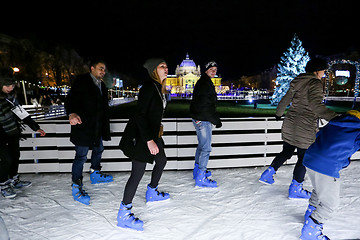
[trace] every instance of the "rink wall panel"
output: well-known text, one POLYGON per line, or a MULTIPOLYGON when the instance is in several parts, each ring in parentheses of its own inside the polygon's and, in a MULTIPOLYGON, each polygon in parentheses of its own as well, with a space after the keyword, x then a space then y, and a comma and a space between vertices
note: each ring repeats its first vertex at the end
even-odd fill
MULTIPOLYGON (((223 127, 219 129, 213 128, 212 145, 212 150, 208 166, 210 168, 224 168, 243 167, 262 166, 269 165, 276 154, 282 150, 281 129, 282 121, 276 121, 272 118, 228 118, 223 120, 223 127)), ((48 172, 71 172, 72 161, 75 155, 74 145, 70 141, 70 125, 68 121, 64 120, 42 120, 37 122, 48 134, 44 137, 40 137, 32 132, 28 127, 25 131, 26 140, 20 142, 21 151, 20 158, 20 172, 25 173, 48 172)), ((194 157, 197 145, 197 139, 195 130, 190 118, 163 119, 164 131, 165 152, 168 158, 168 162, 166 166, 166 170, 179 170, 192 169, 194 164, 194 157)), ((111 121, 111 133, 112 137, 111 141, 104 141, 105 150, 103 154, 102 166, 104 171, 127 171, 131 170, 131 160, 126 157, 118 147, 119 142, 126 125, 127 120, 116 119, 111 121)), ((296 162, 296 152, 293 157, 285 163, 291 164, 296 162)), ((351 157, 354 159, 360 159, 360 153, 358 152, 351 157)), ((89 160, 84 167, 84 171, 88 171, 90 165, 89 160)), ((148 164, 147 169, 152 169, 153 165, 148 164)), ((89 151, 88 158, 91 156, 91 151, 89 151)))

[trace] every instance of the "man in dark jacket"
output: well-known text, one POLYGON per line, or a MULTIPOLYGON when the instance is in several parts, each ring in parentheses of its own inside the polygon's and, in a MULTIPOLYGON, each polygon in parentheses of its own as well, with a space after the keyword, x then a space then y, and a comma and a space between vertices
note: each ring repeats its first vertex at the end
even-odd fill
POLYGON ((217 96, 214 85, 211 78, 215 77, 217 70, 217 66, 216 62, 212 61, 205 65, 205 72, 197 82, 194 89, 193 96, 190 107, 190 112, 194 126, 196 130, 198 141, 198 145, 195 156, 195 165, 193 173, 196 186, 205 187, 217 187, 217 182, 206 178, 211 175, 211 171, 207 171, 207 166, 211 150, 211 143, 212 129, 214 124, 219 129, 222 125, 221 121, 216 112, 216 106, 217 96))
POLYGON ((102 153, 104 149, 102 141, 110 141, 110 127, 108 113, 108 100, 107 89, 102 79, 105 74, 105 63, 102 61, 95 61, 91 63, 90 73, 78 76, 73 83, 71 90, 65 101, 65 106, 71 126, 71 133, 70 140, 75 146, 76 155, 72 167, 72 193, 75 200, 87 205, 90 203, 90 198, 82 188, 83 185, 82 180, 83 165, 87 160, 88 149, 92 149, 90 173, 90 179, 92 184, 107 182, 113 182, 112 176, 102 173, 100 164, 102 153))

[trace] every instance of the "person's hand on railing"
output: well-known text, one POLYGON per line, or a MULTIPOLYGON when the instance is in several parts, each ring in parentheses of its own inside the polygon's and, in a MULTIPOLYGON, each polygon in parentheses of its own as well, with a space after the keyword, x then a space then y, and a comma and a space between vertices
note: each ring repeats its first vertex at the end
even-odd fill
POLYGON ((45 136, 46 134, 46 132, 44 130, 40 129, 35 132, 41 133, 40 134, 40 136, 45 136))

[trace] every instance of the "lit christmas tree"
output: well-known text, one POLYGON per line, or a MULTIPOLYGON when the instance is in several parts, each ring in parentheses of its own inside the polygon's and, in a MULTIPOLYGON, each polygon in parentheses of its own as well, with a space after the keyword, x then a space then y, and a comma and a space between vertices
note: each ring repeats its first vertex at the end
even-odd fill
POLYGON ((276 82, 276 88, 272 97, 271 98, 271 105, 277 105, 288 90, 290 86, 290 82, 298 75, 305 72, 305 67, 307 63, 310 59, 308 53, 302 46, 302 42, 295 33, 291 43, 291 47, 285 52, 281 58, 280 62, 278 65, 278 72, 276 82))

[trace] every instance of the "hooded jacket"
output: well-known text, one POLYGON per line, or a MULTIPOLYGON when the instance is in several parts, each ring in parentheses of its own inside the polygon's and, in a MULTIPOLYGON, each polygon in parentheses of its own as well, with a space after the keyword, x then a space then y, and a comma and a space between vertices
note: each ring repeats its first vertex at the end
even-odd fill
POLYGON ((277 108, 276 116, 282 116, 287 106, 291 103, 291 105, 285 117, 282 127, 282 139, 288 143, 299 148, 306 149, 315 141, 317 130, 318 132, 318 119, 323 118, 328 121, 337 116, 337 114, 328 108, 322 103, 323 99, 323 90, 321 80, 317 79, 313 73, 306 73, 298 75, 291 83, 289 90, 280 102, 277 108))
POLYGON ((318 132, 316 140, 308 149, 305 154, 303 161, 303 165, 317 172, 336 178, 340 178, 339 171, 350 164, 350 158, 354 153, 360 149, 360 112, 352 110, 347 113, 347 114, 337 117, 332 120, 318 132))

